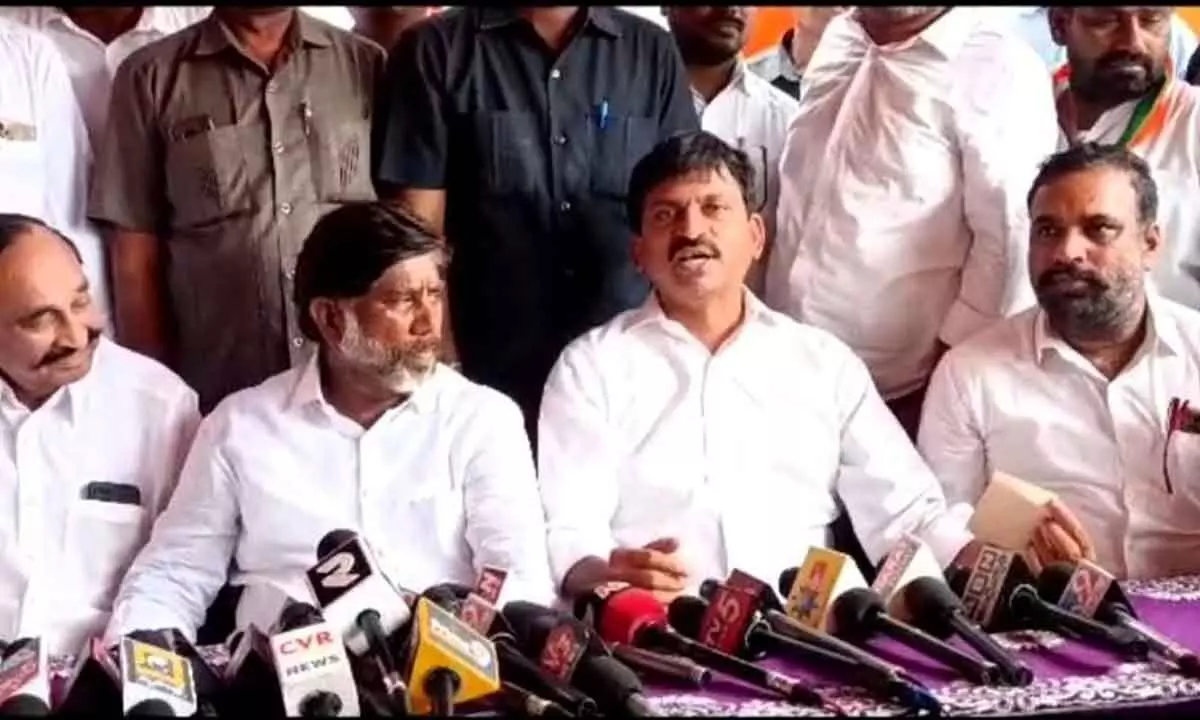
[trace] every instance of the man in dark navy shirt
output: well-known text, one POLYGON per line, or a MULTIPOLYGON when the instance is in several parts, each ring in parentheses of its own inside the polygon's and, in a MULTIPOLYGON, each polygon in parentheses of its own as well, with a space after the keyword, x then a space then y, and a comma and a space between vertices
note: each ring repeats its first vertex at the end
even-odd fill
POLYGON ((631 260, 631 240, 624 204, 629 174, 636 162, 663 138, 699 127, 682 62, 668 33, 650 22, 612 7, 464 7, 447 10, 409 30, 393 48, 374 131, 375 174, 381 197, 401 200, 447 236, 454 253, 449 276, 450 310, 458 356, 465 375, 509 394, 522 407, 532 438, 543 385, 558 354, 573 337, 644 300, 649 288, 631 260))

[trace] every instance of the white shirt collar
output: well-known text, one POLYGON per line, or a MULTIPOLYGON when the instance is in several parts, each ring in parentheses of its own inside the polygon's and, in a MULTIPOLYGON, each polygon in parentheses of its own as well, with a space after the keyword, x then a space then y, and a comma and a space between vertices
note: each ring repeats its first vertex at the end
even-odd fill
MULTIPOLYGON (((1187 351, 1174 321, 1163 307, 1163 302, 1157 293, 1147 288, 1147 303, 1148 325, 1143 348, 1152 349, 1162 348, 1171 354, 1179 355, 1187 351)), ((1042 366, 1047 352, 1052 350, 1061 357, 1072 357, 1079 354, 1071 346, 1050 328, 1048 318, 1044 310, 1039 308, 1033 330, 1034 355, 1037 363, 1042 366)))
MULTIPOLYGON (((649 325, 657 325, 661 329, 675 333, 681 332, 690 338, 694 337, 680 323, 667 316, 660 303, 656 292, 651 292, 646 301, 631 314, 626 330, 631 331, 649 325)), ((737 329, 726 343, 727 344, 740 335, 743 328, 769 320, 771 311, 752 292, 744 288, 744 313, 743 318, 737 329)))
POLYGON ((706 100, 694 87, 690 87, 694 104, 698 114, 703 113, 704 109, 724 93, 730 90, 740 92, 743 96, 748 96, 750 91, 747 85, 748 68, 744 58, 739 55, 729 82, 716 93, 712 100, 706 100))
MULTIPOLYGON (((169 7, 145 6, 135 26, 124 34, 152 32, 168 34, 176 30, 175 25, 168 16, 169 7)), ((91 33, 77 25, 67 14, 57 7, 49 7, 46 11, 50 14, 45 24, 58 23, 63 25, 73 32, 91 37, 91 33)))
POLYGON ((913 38, 904 42, 881 47, 876 45, 859 22, 855 13, 848 13, 851 20, 850 25, 862 41, 885 52, 894 52, 904 50, 918 43, 922 43, 936 50, 946 59, 953 59, 961 49, 969 36, 969 31, 978 23, 978 17, 968 8, 951 8, 930 25, 913 38))
POLYGON ((92 365, 87 374, 79 380, 58 389, 37 409, 31 410, 17 398, 15 391, 6 381, 0 378, 0 420, 11 426, 15 426, 34 413, 43 412, 62 412, 72 426, 84 410, 89 387, 93 384, 90 379, 100 371, 99 367, 107 353, 105 346, 109 341, 102 336, 93 355, 92 365))
MULTIPOLYGON (((304 408, 311 405, 319 407, 324 411, 340 415, 325 399, 320 380, 319 360, 320 351, 312 353, 298 374, 287 404, 288 409, 304 408)), ((409 407, 421 414, 434 411, 437 407, 438 389, 444 370, 439 363, 434 370, 409 398, 404 403, 388 411, 385 416, 409 407)))

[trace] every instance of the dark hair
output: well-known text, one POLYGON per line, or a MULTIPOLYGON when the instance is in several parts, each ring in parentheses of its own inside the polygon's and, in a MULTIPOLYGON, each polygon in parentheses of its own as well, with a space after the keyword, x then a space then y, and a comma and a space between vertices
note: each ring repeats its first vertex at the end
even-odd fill
POLYGON ((1128 175, 1137 197, 1138 219, 1144 224, 1153 222, 1157 219, 1158 207, 1157 188, 1146 162, 1120 145, 1103 144, 1086 142, 1050 156, 1042 165, 1027 196, 1027 208, 1031 209, 1035 195, 1041 188, 1067 175, 1096 168, 1105 167, 1121 171, 1128 175))
POLYGON ((75 258, 82 264, 82 258, 75 244, 66 235, 38 218, 17 213, 0 213, 0 253, 2 253, 21 236, 39 229, 46 231, 59 239, 68 246, 75 258))
POLYGON ((640 233, 645 200, 650 192, 664 182, 699 171, 727 171, 738 184, 747 209, 759 207, 754 196, 753 171, 748 155, 709 132, 700 130, 677 134, 661 142, 638 161, 631 174, 626 203, 628 223, 635 233, 640 233))
POLYGON ((309 313, 309 304, 316 298, 342 299, 360 297, 368 292, 372 284, 397 263, 434 252, 441 253, 443 263, 449 257, 445 244, 436 233, 402 207, 381 202, 343 205, 324 216, 317 222, 306 239, 297 260, 293 291, 293 297, 301 333, 314 342, 321 339, 309 313))

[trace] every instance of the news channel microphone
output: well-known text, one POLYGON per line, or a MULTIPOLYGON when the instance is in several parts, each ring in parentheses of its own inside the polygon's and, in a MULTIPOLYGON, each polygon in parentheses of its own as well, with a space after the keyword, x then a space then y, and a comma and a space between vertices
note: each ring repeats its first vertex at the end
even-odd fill
POLYGON ((644 675, 658 681, 682 684, 698 689, 704 689, 711 681, 712 675, 710 670, 695 662, 683 657, 655 652, 627 645, 617 643, 609 647, 614 657, 627 666, 644 675))
POLYGON ((360 712, 358 691, 344 644, 338 632, 324 621, 319 611, 311 605, 296 603, 286 607, 280 617, 279 632, 270 637, 270 649, 280 688, 285 712, 290 717, 323 717, 358 716, 360 712))
POLYGON ((225 689, 223 706, 240 709, 250 715, 278 717, 283 711, 283 696, 274 666, 269 636, 253 624, 249 624, 228 639, 229 660, 224 669, 225 689))
MULTIPOLYGON (((593 716, 598 714, 598 707, 593 699, 546 671, 533 660, 525 656, 517 640, 515 631, 502 614, 491 608, 475 617, 476 622, 484 614, 492 616, 491 626, 482 632, 476 628, 472 628, 492 641, 498 657, 502 680, 526 689, 564 708, 575 716, 593 716)), ((443 583, 426 589, 421 596, 462 619, 462 607, 470 596, 477 596, 472 588, 452 583, 443 583)))
POLYGON ((411 627, 407 681, 408 712, 415 714, 451 715, 457 705, 492 695, 500 690, 499 664, 495 647, 489 640, 428 599, 422 597, 417 600, 411 627))
POLYGON ((569 615, 530 602, 517 601, 506 604, 503 614, 527 654, 538 657, 540 666, 549 674, 561 682, 569 683, 594 699, 603 713, 640 717, 649 717, 658 715, 645 695, 643 685, 635 673, 614 658, 586 625, 569 615))
POLYGON ((993 664, 979 659, 888 615, 883 600, 871 590, 866 588, 856 588, 845 593, 834 602, 833 610, 839 635, 858 642, 869 640, 875 634, 884 635, 954 670, 970 682, 982 685, 992 685, 998 682, 999 669, 993 664))
POLYGON ((944 639, 956 635, 984 658, 993 663, 999 668, 1002 682, 1014 686, 1026 686, 1032 683, 1034 677, 1031 669, 1020 661, 968 618, 960 600, 942 580, 930 577, 918 577, 903 588, 905 604, 912 614, 912 624, 933 636, 944 639))
POLYGON ((136 713, 151 714, 144 703, 150 702, 156 714, 167 714, 171 716, 192 716, 198 709, 191 664, 187 659, 169 650, 144 642, 125 637, 121 640, 119 653, 122 682, 122 706, 125 714, 136 713))
POLYGON ((887 613, 892 617, 907 622, 912 622, 913 614, 906 604, 907 596, 902 591, 914 580, 921 577, 931 577, 942 580, 942 568, 927 545, 918 538, 910 534, 903 534, 884 560, 879 564, 875 578, 870 587, 885 603, 887 613))
POLYGON ((849 590, 856 588, 866 588, 867 584, 854 560, 848 555, 830 549, 813 547, 808 552, 801 567, 784 570, 779 579, 780 594, 786 597, 786 614, 801 624, 816 630, 832 632, 832 602, 849 590))
POLYGON ((593 626, 606 643, 621 643, 653 651, 682 655, 718 673, 734 678, 754 687, 780 695, 790 702, 835 711, 828 707, 823 697, 791 678, 706 646, 681 634, 669 625, 667 611, 650 592, 637 588, 628 587, 587 599, 587 607, 592 616, 593 626))
POLYGON ((76 657, 76 662, 68 679, 65 694, 56 711, 66 714, 76 714, 120 712, 122 708, 121 674, 114 653, 110 653, 101 638, 92 638, 87 641, 76 657))
POLYGON ((1038 579, 1039 596, 1048 601, 1058 598, 1053 602, 1065 610, 1092 618, 1105 625, 1141 640, 1151 651, 1175 665, 1182 674, 1200 679, 1200 661, 1194 653, 1162 635, 1139 619, 1115 578, 1096 564, 1083 560, 1074 566, 1069 563, 1054 563, 1047 565, 1038 579))
POLYGON ((5 648, 3 660, 0 664, 0 717, 35 716, 45 716, 50 714, 50 694, 49 663, 46 644, 39 638, 23 638, 15 641, 5 648))
POLYGON ((357 656, 375 652, 383 663, 391 657, 386 643, 388 637, 404 627, 411 620, 411 610, 398 591, 379 569, 364 540, 350 530, 332 530, 322 538, 317 548, 318 562, 305 573, 308 585, 327 622, 340 631, 347 647, 357 656))
POLYGON ((501 705, 511 713, 524 717, 555 717, 570 718, 576 716, 561 706, 513 683, 504 680, 501 687, 501 705))

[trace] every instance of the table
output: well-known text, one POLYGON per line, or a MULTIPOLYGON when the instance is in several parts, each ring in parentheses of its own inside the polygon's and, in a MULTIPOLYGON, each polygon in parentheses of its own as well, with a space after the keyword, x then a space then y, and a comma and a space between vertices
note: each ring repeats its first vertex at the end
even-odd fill
MULTIPOLYGON (((947 715, 1041 715, 1102 711, 1107 718, 1116 710, 1131 710, 1144 720, 1150 711, 1200 715, 1200 680, 1186 678, 1157 663, 1129 662, 1114 654, 1061 638, 1051 633, 1025 632, 998 636, 1002 644, 1014 651, 1035 671, 1035 683, 1023 688, 981 687, 955 678, 954 674, 891 641, 872 641, 872 646, 880 656, 905 667, 934 691, 947 715)), ((815 709, 794 706, 741 684, 716 676, 703 694, 657 686, 651 691, 655 705, 666 714, 694 716, 815 716, 823 714, 815 709)), ((1155 581, 1126 583, 1124 587, 1140 617, 1156 629, 1190 649, 1200 652, 1200 575, 1155 581)), ((903 709, 856 690, 830 685, 792 663, 769 660, 764 665, 796 678, 811 680, 811 685, 852 715, 899 715, 903 709)))
MULTIPOLYGON (((1101 710, 1107 718, 1117 710, 1129 710, 1144 720, 1155 710, 1194 716, 1200 711, 1200 680, 1186 678, 1157 663, 1131 663, 1113 654, 1064 639, 1051 633, 1027 632, 998 636, 1001 642, 1017 653, 1036 673, 1035 683, 1025 688, 979 687, 958 679, 942 667, 890 641, 872 642, 872 648, 882 657, 903 666, 932 689, 948 715, 1044 715, 1101 710)), ((704 693, 654 684, 646 689, 654 706, 665 714, 683 716, 821 716, 816 709, 794 706, 716 674, 704 693)), ((1181 644, 1200 653, 1200 575, 1165 580, 1127 583, 1124 588, 1142 619, 1181 644)), ((764 665, 810 683, 852 716, 901 715, 904 709, 850 688, 832 685, 792 663, 768 659, 764 665)), ((59 686, 70 671, 70 658, 54 658, 50 666, 59 686)), ((218 667, 225 662, 224 647, 199 648, 202 656, 218 667)))

